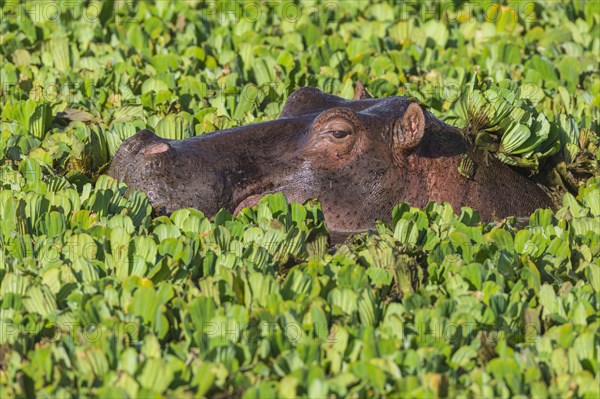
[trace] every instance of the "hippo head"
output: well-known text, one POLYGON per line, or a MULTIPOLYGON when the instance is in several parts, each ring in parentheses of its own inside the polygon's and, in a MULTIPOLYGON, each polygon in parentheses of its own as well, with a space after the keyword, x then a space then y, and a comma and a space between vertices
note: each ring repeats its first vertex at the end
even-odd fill
POLYGON ((472 180, 460 176, 456 170, 461 155, 467 151, 466 143, 458 130, 443 123, 418 104, 405 97, 370 98, 359 81, 353 100, 348 100, 307 87, 298 89, 289 96, 279 119, 220 131, 180 141, 162 139, 148 130, 142 130, 124 142, 112 162, 109 174, 135 188, 146 192, 154 208, 160 212, 170 213, 181 207, 194 207, 211 216, 222 208, 235 212, 255 204, 267 193, 283 192, 290 201, 302 202, 314 198, 319 198, 330 231, 348 233, 366 230, 374 225, 375 219, 389 219, 393 206, 401 200, 421 207, 431 200, 448 201, 457 209, 462 205, 482 206, 482 217, 493 218, 529 211, 544 204, 544 194, 530 181, 499 162, 494 165, 500 169, 485 172, 489 167, 480 168, 472 180), (505 200, 499 200, 497 184, 507 185, 505 200), (518 189, 528 184, 534 195, 519 196, 518 189), (524 204, 523 197, 532 197, 524 204))

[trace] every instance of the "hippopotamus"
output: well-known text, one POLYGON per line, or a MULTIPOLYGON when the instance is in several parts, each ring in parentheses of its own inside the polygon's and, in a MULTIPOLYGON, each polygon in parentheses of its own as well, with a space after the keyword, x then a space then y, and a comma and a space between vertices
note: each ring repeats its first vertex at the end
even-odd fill
POLYGON ((182 207, 195 207, 209 217, 224 208, 233 213, 254 205, 266 194, 282 192, 289 201, 302 202, 318 197, 329 231, 344 235, 365 231, 373 227, 376 220, 390 220, 393 207, 401 201, 421 208, 430 201, 449 202, 457 212, 465 205, 478 210, 483 221, 494 221, 510 216, 527 216, 536 209, 551 206, 551 199, 536 183, 495 158, 472 148, 458 129, 443 122, 420 104, 406 97, 372 98, 358 81, 352 101, 309 87, 299 88, 289 96, 278 119, 223 130, 181 140, 166 140, 145 128, 123 142, 111 163, 109 174, 133 188, 143 190, 158 213, 168 214, 182 207), (459 173, 459 165, 466 155, 476 165, 471 176, 459 173))

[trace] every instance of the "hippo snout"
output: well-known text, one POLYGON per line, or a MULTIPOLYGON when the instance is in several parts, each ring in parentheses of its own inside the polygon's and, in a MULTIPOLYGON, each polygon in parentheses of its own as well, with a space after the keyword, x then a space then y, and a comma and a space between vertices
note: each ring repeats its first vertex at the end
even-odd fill
POLYGON ((144 129, 124 141, 112 160, 108 173, 114 178, 127 184, 129 190, 137 189, 146 193, 156 212, 160 214, 167 214, 183 207, 195 207, 209 214, 216 213, 219 209, 230 197, 228 190, 229 184, 213 166, 217 163, 218 151, 200 140, 192 146, 189 141, 184 145, 160 137, 148 129, 144 129))
POLYGON ((110 165, 109 174, 119 180, 127 180, 129 170, 135 163, 135 159, 144 155, 153 155, 168 152, 171 148, 168 141, 158 136, 149 129, 143 129, 124 141, 121 145, 110 165))

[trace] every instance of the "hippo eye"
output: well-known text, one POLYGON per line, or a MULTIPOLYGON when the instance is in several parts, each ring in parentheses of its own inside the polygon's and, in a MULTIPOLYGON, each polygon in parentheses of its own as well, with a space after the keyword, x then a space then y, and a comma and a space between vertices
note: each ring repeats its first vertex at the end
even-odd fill
POLYGON ((313 123, 311 130, 320 138, 331 144, 339 146, 350 146, 358 125, 358 119, 353 110, 341 107, 329 109, 320 114, 313 123))
POLYGON ((350 121, 346 120, 345 118, 337 117, 332 120, 326 125, 325 130, 334 138, 339 140, 351 135, 353 130, 353 126, 350 121))
POLYGON ((341 139, 347 137, 350 133, 347 131, 343 131, 340 130, 336 131, 331 131, 330 133, 333 137, 337 139, 341 139))

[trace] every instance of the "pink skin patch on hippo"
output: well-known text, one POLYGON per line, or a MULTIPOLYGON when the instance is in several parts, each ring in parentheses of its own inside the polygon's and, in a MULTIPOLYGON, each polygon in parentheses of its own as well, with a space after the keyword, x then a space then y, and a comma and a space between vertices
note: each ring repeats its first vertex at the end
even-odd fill
POLYGON ((233 215, 235 216, 245 208, 255 206, 259 201, 265 194, 256 194, 250 196, 246 198, 238 205, 234 211, 233 215))
POLYGON ((143 149, 142 152, 145 155, 149 155, 162 153, 168 151, 170 148, 169 144, 165 143, 157 143, 149 146, 143 149))

